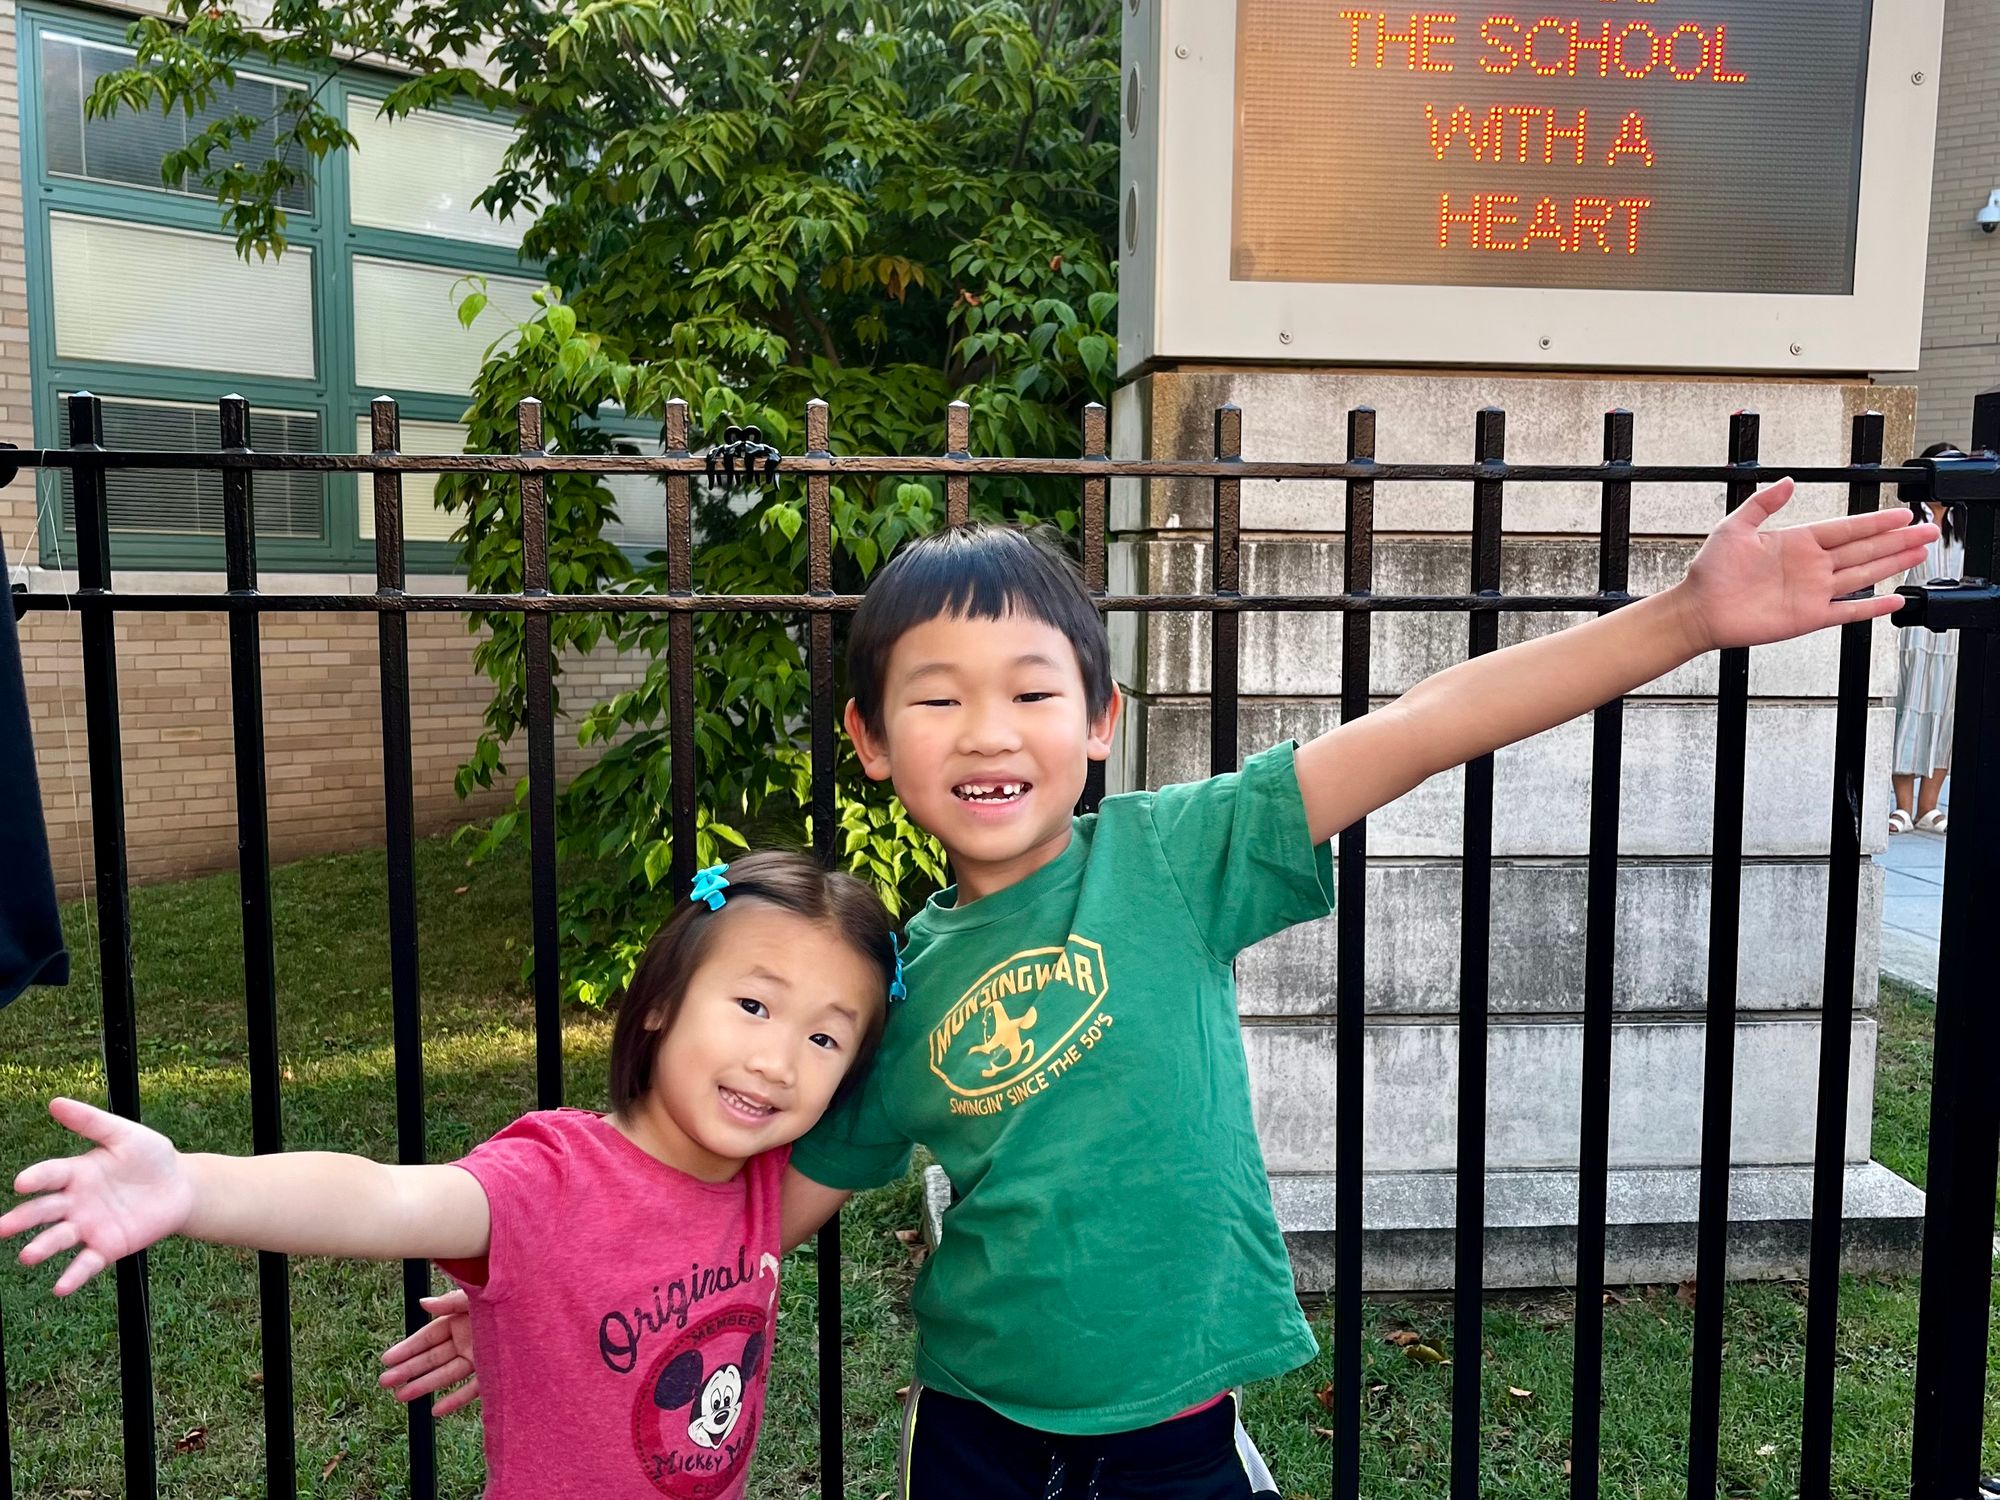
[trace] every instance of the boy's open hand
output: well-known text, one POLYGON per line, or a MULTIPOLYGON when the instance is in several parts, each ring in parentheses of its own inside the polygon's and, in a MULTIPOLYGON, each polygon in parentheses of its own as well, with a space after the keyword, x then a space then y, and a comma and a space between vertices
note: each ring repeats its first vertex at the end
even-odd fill
POLYGON ((182 1229, 194 1204, 194 1188, 180 1155, 165 1135, 75 1100, 57 1098, 50 1103, 50 1114, 67 1129, 96 1143, 96 1148, 81 1156, 41 1161, 20 1173, 13 1186, 17 1194, 37 1194, 0 1218, 0 1237, 15 1235, 40 1225, 50 1225, 20 1251, 21 1264, 33 1266, 73 1247, 81 1246, 54 1284, 54 1295, 65 1296, 81 1287, 110 1264, 182 1229))
POLYGON ((421 1299, 421 1305, 432 1314, 432 1321, 381 1355, 385 1369, 379 1378, 380 1385, 393 1391, 399 1401, 405 1402, 445 1390, 431 1410, 438 1417, 465 1407, 478 1398, 478 1379, 474 1368, 467 1295, 463 1290, 455 1289, 441 1295, 421 1299))
POLYGON ((1899 574, 1922 560, 1926 546, 1940 534, 1933 523, 1911 524, 1911 511, 1901 507, 1793 527, 1759 529, 1790 500, 1795 486, 1787 477, 1756 493, 1715 527, 1689 568, 1685 585, 1699 650, 1767 644, 1828 627, 1892 614, 1902 603, 1896 595, 1856 599, 1842 598, 1899 574))

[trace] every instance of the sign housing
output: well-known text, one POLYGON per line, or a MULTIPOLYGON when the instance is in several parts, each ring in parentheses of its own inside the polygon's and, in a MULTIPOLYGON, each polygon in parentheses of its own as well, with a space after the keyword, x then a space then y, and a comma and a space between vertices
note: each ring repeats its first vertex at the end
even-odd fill
POLYGON ((1849 372, 1914 368, 1919 352, 1942 0, 1571 0, 1558 11, 1365 5, 1332 0, 1126 0, 1121 201, 1121 369, 1183 359, 1849 372))

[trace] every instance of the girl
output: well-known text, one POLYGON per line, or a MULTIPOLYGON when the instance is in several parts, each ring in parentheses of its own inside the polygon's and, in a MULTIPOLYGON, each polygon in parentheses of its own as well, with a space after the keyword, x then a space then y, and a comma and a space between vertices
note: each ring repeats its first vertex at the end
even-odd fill
MULTIPOLYGON (((1888 822, 1891 834, 1917 830, 1945 834, 1948 814, 1937 806, 1949 765, 1954 719, 1958 634, 1911 627, 1899 631, 1900 669, 1893 756, 1894 805, 1888 822)), ((1942 534, 1928 545, 1924 560, 1908 572, 1903 581, 1912 584, 1963 576, 1965 515, 1962 506, 1929 505, 1929 511, 1942 534)), ((1926 448, 1921 457, 1964 456, 1956 446, 1942 442, 1926 448)), ((1923 497, 1917 486, 1903 486, 1898 496, 1913 505, 1923 497)))
POLYGON ((708 1500, 740 1496, 760 1424, 777 1293, 781 1185, 791 1144, 861 1075, 881 1036, 888 997, 900 989, 900 964, 886 912, 866 885, 797 854, 759 853, 700 873, 692 900, 649 944, 619 1010, 610 1053, 610 1115, 570 1109, 530 1113, 453 1165, 388 1166, 345 1155, 299 1152, 247 1158, 180 1153, 158 1132, 67 1098, 51 1102, 56 1120, 98 1146, 83 1156, 42 1162, 19 1174, 15 1191, 35 1195, 0 1219, 0 1236, 48 1225, 19 1255, 30 1266, 80 1246, 55 1283, 56 1295, 71 1294, 112 1262, 172 1234, 287 1253, 434 1259, 468 1292, 483 1395, 489 1500, 538 1500, 556 1494, 708 1500))

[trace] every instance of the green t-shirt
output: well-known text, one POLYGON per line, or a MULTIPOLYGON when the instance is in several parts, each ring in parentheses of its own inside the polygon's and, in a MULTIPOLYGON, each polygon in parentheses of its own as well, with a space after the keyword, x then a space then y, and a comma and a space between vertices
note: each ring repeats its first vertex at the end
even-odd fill
POLYGON ((909 997, 893 1008, 871 1079, 795 1146, 791 1162, 818 1184, 858 1191, 905 1173, 914 1141, 933 1150, 956 1190, 940 1248, 922 1269, 913 1292, 919 1379, 1042 1431, 1091 1435, 1151 1425, 1238 1384, 1283 1373, 1310 1360, 1317 1347, 1298 1305, 1254 1127, 1232 961, 1249 944, 1331 910, 1330 854, 1311 845, 1289 743, 1253 757, 1240 774, 1106 799, 1097 815, 1078 818, 1065 852, 1022 882, 961 908, 946 890, 910 922, 905 962, 909 997))

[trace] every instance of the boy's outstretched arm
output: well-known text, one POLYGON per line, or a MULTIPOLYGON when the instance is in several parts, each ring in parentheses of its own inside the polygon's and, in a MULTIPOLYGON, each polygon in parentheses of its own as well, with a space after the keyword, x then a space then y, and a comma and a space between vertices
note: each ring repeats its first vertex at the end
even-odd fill
POLYGON ((788 1254, 808 1239, 836 1214, 852 1194, 848 1191, 825 1187, 806 1176, 795 1167, 787 1166, 781 1192, 781 1229, 782 1253, 788 1254))
POLYGON ((1830 626, 1883 617, 1900 606, 1896 596, 1845 598, 1914 566, 1939 529, 1928 522, 1915 526, 1902 508, 1794 527, 1759 530, 1792 496, 1792 482, 1786 478, 1755 494, 1713 529, 1682 581, 1665 592, 1578 626, 1458 664, 1423 681, 1394 702, 1302 746, 1295 762, 1312 842, 1321 842, 1440 772, 1573 719, 1714 649, 1772 643, 1830 626))
POLYGON ((14 1191, 34 1195, 0 1218, 0 1238, 47 1225, 20 1253, 21 1263, 32 1266, 73 1248, 77 1251, 54 1284, 56 1295, 72 1293, 113 1262, 173 1234, 256 1249, 365 1258, 469 1258, 487 1253, 491 1220, 485 1192, 468 1173, 450 1166, 395 1167, 334 1153, 285 1153, 244 1158, 180 1153, 165 1135, 78 1101, 57 1098, 49 1108, 59 1124, 97 1144, 83 1156, 45 1160, 20 1173, 14 1191))

